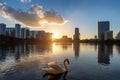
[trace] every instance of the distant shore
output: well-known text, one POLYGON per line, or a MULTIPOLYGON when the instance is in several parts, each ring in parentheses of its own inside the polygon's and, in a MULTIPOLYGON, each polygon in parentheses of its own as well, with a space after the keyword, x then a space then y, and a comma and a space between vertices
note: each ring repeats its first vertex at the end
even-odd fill
POLYGON ((88 43, 101 44, 120 44, 120 40, 114 40, 116 39, 110 40, 87 40, 89 39, 85 40, 73 41, 75 40, 68 41, 70 40, 66 41, 62 41, 58 40, 60 41, 45 40, 41 40, 32 38, 22 39, 11 37, 4 36, 0 36, 0 45, 3 44, 16 44, 29 43, 40 43, 41 44, 48 43, 57 42, 66 43, 70 42, 68 43, 88 43))
POLYGON ((50 40, 43 40, 32 38, 25 38, 27 39, 17 38, 5 36, 0 36, 0 45, 7 44, 22 44, 26 43, 31 44, 35 43, 38 44, 38 43, 43 44, 49 42, 53 42, 50 40))

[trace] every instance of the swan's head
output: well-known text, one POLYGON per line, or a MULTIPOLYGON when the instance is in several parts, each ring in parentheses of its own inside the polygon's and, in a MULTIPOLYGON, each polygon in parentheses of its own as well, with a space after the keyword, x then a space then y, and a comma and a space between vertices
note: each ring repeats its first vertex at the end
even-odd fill
POLYGON ((66 62, 69 64, 70 64, 69 59, 67 58, 63 61, 66 62))

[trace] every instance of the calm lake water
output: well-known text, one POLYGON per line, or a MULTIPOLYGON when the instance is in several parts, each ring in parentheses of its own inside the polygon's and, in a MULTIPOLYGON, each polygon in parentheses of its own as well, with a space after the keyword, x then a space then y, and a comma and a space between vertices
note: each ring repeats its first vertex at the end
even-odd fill
POLYGON ((75 44, 69 43, 53 43, 49 44, 38 44, 40 45, 30 44, 17 45, 9 46, 0 46, 0 80, 120 80, 120 46, 118 45, 101 45, 80 43, 73 43, 75 44), (69 71, 65 74, 54 76, 56 75, 51 76, 55 79, 50 79, 50 76, 44 76, 45 74, 45 72, 41 69, 48 66, 47 65, 48 63, 53 61, 57 63, 57 64, 61 66, 63 65, 62 63, 65 58, 67 58, 70 60, 70 64, 68 66, 69 71))

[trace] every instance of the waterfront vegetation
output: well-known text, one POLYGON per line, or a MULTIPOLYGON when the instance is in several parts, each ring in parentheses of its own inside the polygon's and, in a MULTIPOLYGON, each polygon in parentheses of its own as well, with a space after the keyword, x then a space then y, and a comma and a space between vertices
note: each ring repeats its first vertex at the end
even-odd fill
POLYGON ((65 43, 70 42, 75 42, 84 43, 88 43, 101 44, 120 44, 120 40, 115 39, 109 40, 105 40, 91 39, 87 39, 76 41, 75 41, 71 39, 65 40, 60 39, 52 40, 43 40, 32 38, 28 38, 24 39, 20 38, 16 38, 7 36, 0 36, 0 44, 7 44, 5 43, 10 44, 15 44, 20 43, 18 44, 27 43, 44 43, 57 42, 63 42, 63 43, 67 42, 65 43))

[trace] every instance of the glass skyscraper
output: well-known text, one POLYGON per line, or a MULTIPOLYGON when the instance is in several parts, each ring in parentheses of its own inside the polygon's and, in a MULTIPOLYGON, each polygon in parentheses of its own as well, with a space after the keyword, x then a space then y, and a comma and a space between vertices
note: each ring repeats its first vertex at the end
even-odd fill
POLYGON ((75 28, 75 33, 73 37, 74 39, 74 41, 79 41, 80 40, 79 36, 80 38, 79 28, 75 28))
POLYGON ((108 21, 101 21, 99 22, 98 23, 98 39, 103 40, 105 39, 105 32, 111 30, 109 29, 110 25, 110 22, 108 21))
POLYGON ((21 38, 21 25, 19 24, 15 24, 15 37, 17 38, 21 38))
POLYGON ((2 23, 0 23, 0 35, 6 35, 6 24, 2 23))

